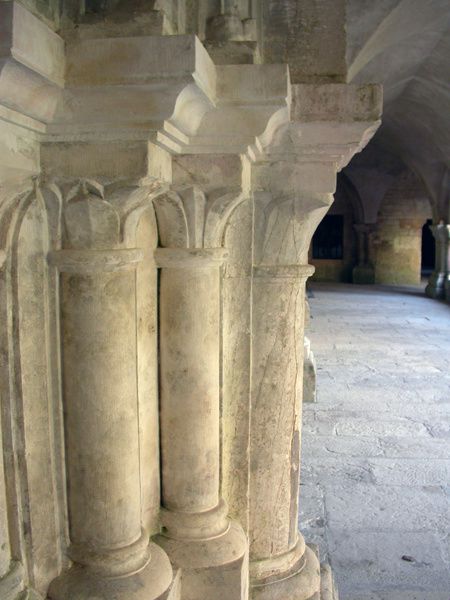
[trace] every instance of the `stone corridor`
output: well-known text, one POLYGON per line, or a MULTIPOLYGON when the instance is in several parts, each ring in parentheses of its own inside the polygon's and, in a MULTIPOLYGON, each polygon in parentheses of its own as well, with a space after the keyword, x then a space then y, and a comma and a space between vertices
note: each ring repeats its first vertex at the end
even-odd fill
POLYGON ((310 339, 318 364, 317 403, 304 405, 300 526, 308 540, 319 544, 323 558, 328 557, 335 575, 342 600, 450 600, 450 306, 425 298, 421 289, 319 284, 312 284, 310 339))

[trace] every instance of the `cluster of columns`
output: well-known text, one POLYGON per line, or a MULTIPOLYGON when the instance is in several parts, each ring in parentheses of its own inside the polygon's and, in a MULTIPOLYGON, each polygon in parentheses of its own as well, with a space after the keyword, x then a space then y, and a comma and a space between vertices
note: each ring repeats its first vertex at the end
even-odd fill
MULTIPOLYGON (((37 29, 46 62, 35 66, 51 93, 53 112, 30 94, 17 94, 28 126, 41 132, 32 169, 42 174, 32 193, 42 213, 27 225, 39 239, 38 225, 47 220, 51 233, 47 246, 39 248, 43 290, 34 301, 49 313, 44 329, 48 362, 35 368, 52 383, 49 421, 56 421, 48 457, 49 469, 61 468, 49 486, 58 514, 54 547, 41 543, 36 593, 51 600, 249 600, 329 600, 321 586, 320 560, 298 531, 301 423, 306 279, 313 273, 306 258, 312 234, 332 201, 337 171, 368 141, 380 122, 381 98, 378 86, 360 88, 339 84, 291 86, 287 69, 279 65, 215 65, 194 36, 104 38, 105 30, 67 46, 34 18, 11 6, 11 17, 21 50, 8 59, 22 73, 21 85, 33 91, 36 85, 27 32, 37 29), (224 366, 236 353, 244 359, 236 368, 247 387, 245 394, 224 383, 224 366), (224 303, 224 275, 231 253, 248 279, 244 285, 230 277, 226 287, 239 301, 224 303), (239 430, 237 449, 239 470, 224 461, 225 431, 239 430), (240 323, 242 306, 248 307, 247 334, 234 343, 225 324, 240 323), (236 219, 234 241, 225 234, 234 215, 245 204, 249 209, 246 219, 236 219), (241 409, 248 417, 245 428, 237 427, 241 409), (245 490, 238 493, 233 482, 246 479, 245 490), (16 54, 26 58, 26 66, 16 65, 16 54)), ((247 19, 250 3, 222 3, 219 16, 247 19)), ((0 219, 1 260, 11 252, 8 227, 0 219)), ((6 218, 23 219, 22 195, 12 198, 6 218)), ((32 586, 27 560, 22 561, 20 591, 32 586)), ((19 264, 35 266, 37 250, 19 264)), ((28 547, 29 564, 33 563, 34 547, 28 547)))

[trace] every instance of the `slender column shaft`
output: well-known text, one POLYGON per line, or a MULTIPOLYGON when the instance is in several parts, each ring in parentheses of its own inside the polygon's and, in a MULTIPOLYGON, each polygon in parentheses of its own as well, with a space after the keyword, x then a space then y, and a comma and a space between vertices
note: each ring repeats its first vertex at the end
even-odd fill
POLYGON ((302 556, 306 546, 298 532, 298 504, 303 354, 305 287, 306 277, 312 273, 312 267, 306 266, 255 267, 253 285, 253 344, 251 450, 250 519, 250 557, 253 562, 252 575, 257 578, 272 575, 285 570, 302 556))
POLYGON ((62 325, 64 392, 68 478, 70 483, 68 495, 72 551, 79 560, 84 547, 94 549, 100 553, 132 544, 141 538, 136 363, 136 332, 135 297, 132 291, 135 287, 134 255, 131 251, 126 258, 130 260, 120 272, 62 273, 62 325))
POLYGON ((161 297, 161 401, 163 506, 175 511, 194 512, 206 511, 218 506, 219 499, 219 266, 207 264, 188 268, 162 268, 160 281, 161 297))
POLYGON ((224 250, 185 250, 159 249, 156 254, 157 261, 162 268, 160 280, 161 392, 162 505, 170 511, 182 513, 199 513, 215 509, 219 504, 219 383, 220 339, 219 334, 220 312, 220 267, 224 254, 224 250))
POLYGON ((449 260, 448 256, 449 250, 449 240, 448 225, 443 224, 439 224, 431 227, 436 242, 435 267, 428 284, 426 290, 428 296, 436 298, 444 298, 445 296, 446 278, 449 266, 448 264, 449 260))
POLYGON ((158 249, 154 256, 161 269, 160 286, 161 433, 163 533, 156 539, 169 555, 174 565, 183 568, 182 600, 196 600, 200 598, 226 598, 230 600, 246 600, 248 592, 247 542, 241 527, 227 518, 227 506, 219 495, 220 457, 220 379, 219 375, 220 355, 220 266, 226 253, 223 249, 158 249))
POLYGON ((78 577, 76 570, 54 581, 49 592, 49 598, 85 598, 86 589, 101 599, 113 596, 119 598, 159 598, 171 582, 171 570, 166 557, 157 548, 157 557, 161 570, 152 581, 147 569, 135 591, 127 588, 126 577, 142 572, 150 561, 149 536, 141 529, 141 514, 138 425, 135 266, 142 258, 141 250, 68 250, 52 254, 52 259, 59 266, 61 273, 63 376, 70 540, 69 555, 76 564, 86 566, 86 576, 78 577), (120 591, 112 582, 121 577, 120 591))

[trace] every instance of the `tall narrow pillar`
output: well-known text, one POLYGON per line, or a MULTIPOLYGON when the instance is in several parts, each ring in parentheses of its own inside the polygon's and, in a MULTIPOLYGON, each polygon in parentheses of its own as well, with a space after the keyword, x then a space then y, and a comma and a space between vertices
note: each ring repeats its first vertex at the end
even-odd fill
POLYGON ((306 278, 313 273, 314 268, 308 265, 271 265, 255 266, 253 284, 253 318, 252 423, 251 432, 250 547, 252 594, 254 600, 273 600, 280 598, 303 600, 311 598, 320 589, 320 565, 314 554, 306 545, 303 537, 298 530, 298 498, 300 467, 301 418, 305 287, 306 278))
POLYGON ((374 278, 375 274, 373 266, 371 263, 369 254, 370 242, 369 237, 373 226, 363 223, 358 223, 353 226, 357 236, 357 263, 352 272, 352 281, 356 284, 369 284, 374 283, 374 278))
POLYGON ((450 226, 440 222, 438 225, 430 226, 434 236, 436 245, 435 264, 435 268, 430 277, 429 282, 426 288, 426 293, 429 297, 441 299, 446 297, 446 292, 450 287, 450 283, 445 284, 448 279, 448 274, 450 269, 449 252, 450 245, 449 242, 449 236, 450 226))
POLYGON ((165 598, 172 581, 172 569, 168 558, 161 548, 149 542, 148 533, 141 528, 141 496, 140 492, 136 325, 136 267, 143 257, 143 250, 108 248, 105 237, 108 229, 115 230, 113 214, 105 201, 88 195, 85 200, 77 198, 69 208, 71 243, 80 247, 80 238, 89 237, 87 222, 94 226, 95 248, 92 239, 85 240, 88 247, 62 250, 51 254, 50 259, 59 269, 61 276, 61 327, 70 545, 67 552, 74 564, 51 584, 48 594, 49 600, 85 600, 90 597, 99 600, 153 600, 165 598))
POLYGON ((290 113, 279 114, 252 150, 250 182, 254 205, 253 287, 252 300, 251 396, 249 534, 251 590, 251 600, 316 600, 321 597, 320 563, 315 552, 307 546, 298 528, 301 425, 303 382, 305 284, 314 268, 307 264, 308 251, 313 233, 332 203, 336 185, 336 173, 373 134, 378 124, 375 119, 379 114, 381 99, 376 88, 369 88, 366 96, 351 86, 337 85, 312 86, 300 84, 292 87, 293 100, 290 113), (317 104, 318 88, 329 101, 321 114, 317 104), (348 112, 348 106, 358 107, 358 122, 348 112), (328 144, 332 134, 333 146, 328 144))
POLYGON ((182 600, 222 598, 229 600, 243 600, 247 598, 247 542, 241 527, 227 519, 227 506, 219 494, 220 458, 220 387, 219 369, 220 363, 220 267, 227 253, 222 249, 161 248, 156 251, 155 258, 161 268, 160 285, 161 433, 163 532, 156 540, 167 552, 174 566, 182 568, 182 600))
POLYGON ((446 271, 445 292, 445 299, 450 303, 450 225, 446 225, 446 249, 444 250, 446 258, 446 271))

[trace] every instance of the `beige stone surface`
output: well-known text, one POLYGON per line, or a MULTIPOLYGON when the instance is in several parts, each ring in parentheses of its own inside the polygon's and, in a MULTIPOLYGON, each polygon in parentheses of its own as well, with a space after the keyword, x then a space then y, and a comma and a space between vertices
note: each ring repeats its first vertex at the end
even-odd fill
MULTIPOLYGON (((312 233, 332 202, 337 173, 366 144, 380 124, 382 89, 376 85, 345 85, 345 36, 343 2, 305 2, 291 20, 292 3, 282 2, 280 24, 268 23, 267 2, 186 3, 134 2, 65 3, 59 16, 50 4, 41 21, 38 3, 1 2, 0 129, 0 180, 1 440, 5 458, 0 480, 0 525, 10 538, 0 554, 0 595, 57 600, 215 600, 315 600, 331 591, 329 568, 321 569, 317 552, 306 545, 297 525, 303 383, 305 282, 312 271, 307 256, 312 233), (263 36, 269 31, 287 47, 279 62, 279 48, 263 46, 263 36), (196 33, 213 49, 211 56, 196 33), (63 29, 53 31, 60 16, 63 29)), ((421 439, 425 432, 400 418, 388 424, 421 439)), ((396 468, 397 455, 386 465, 369 465, 380 481, 396 468)), ((351 437, 348 423, 323 420, 318 420, 318 429, 332 428, 351 437)), ((354 459, 348 479, 365 482, 369 471, 354 459)), ((329 461, 322 475, 324 482, 338 479, 337 461, 329 461)), ((305 484, 318 468, 305 465, 305 484)), ((364 432, 364 419, 351 426, 364 432)))
POLYGON ((449 312, 446 305, 426 298, 422 288, 400 288, 356 286, 334 286, 316 283, 312 286, 314 297, 310 298, 312 316, 310 334, 318 361, 318 404, 304 407, 302 474, 300 500, 300 524, 307 540, 319 541, 324 558, 326 549, 339 587, 340 597, 345 599, 446 600, 450 587, 449 570, 450 556, 447 537, 448 521, 449 438, 445 426, 449 418, 449 312), (402 556, 410 556, 412 561, 402 560, 402 556))

